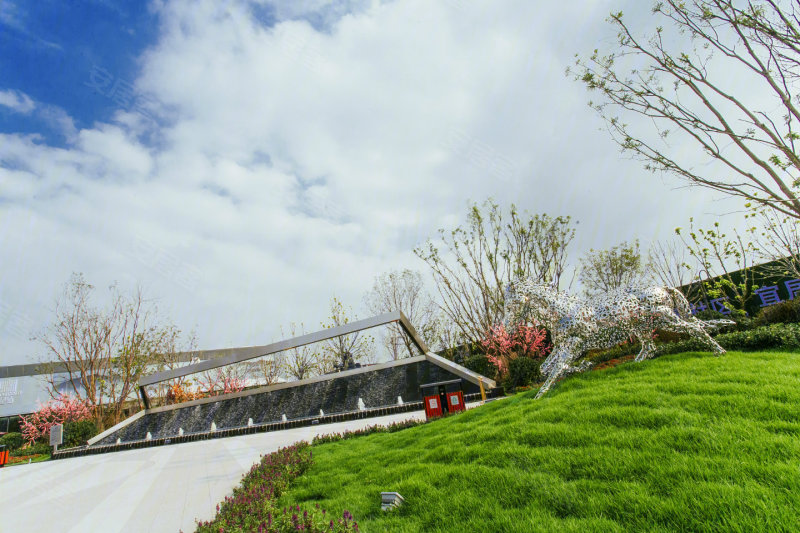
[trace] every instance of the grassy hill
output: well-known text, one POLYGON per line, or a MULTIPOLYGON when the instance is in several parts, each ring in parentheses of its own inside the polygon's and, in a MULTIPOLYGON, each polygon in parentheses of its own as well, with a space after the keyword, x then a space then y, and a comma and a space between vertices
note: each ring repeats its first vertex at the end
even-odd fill
POLYGON ((314 463, 283 498, 286 503, 317 502, 330 512, 351 511, 363 531, 723 531, 800 531, 800 353, 731 353, 719 358, 707 354, 687 353, 570 377, 541 400, 534 401, 532 392, 497 401, 464 414, 392 434, 378 434, 314 447, 314 463), (380 491, 397 491, 406 498, 406 506, 386 514, 380 510, 380 491))

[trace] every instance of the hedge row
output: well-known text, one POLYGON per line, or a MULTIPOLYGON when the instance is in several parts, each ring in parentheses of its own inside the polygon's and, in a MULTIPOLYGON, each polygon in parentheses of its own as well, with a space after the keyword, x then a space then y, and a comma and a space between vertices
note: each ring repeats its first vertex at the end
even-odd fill
MULTIPOLYGON (((764 326, 718 334, 714 338, 725 350, 754 351, 775 349, 788 350, 800 350, 800 323, 773 323, 764 326)), ((537 361, 529 361, 522 358, 514 361, 509 370, 508 383, 501 384, 510 389, 534 382, 539 378, 537 361)), ((624 344, 602 351, 589 354, 586 359, 596 364, 610 360, 637 354, 641 348, 638 342, 624 344)), ((687 339, 670 342, 661 342, 656 345, 656 356, 691 351, 708 351, 709 347, 695 339, 687 339)), ((488 377, 494 377, 495 369, 484 355, 474 355, 464 362, 465 367, 488 377)), ((663 339, 672 339, 676 336, 664 334, 663 339)))
POLYGON ((355 430, 346 430, 341 433, 335 433, 319 435, 315 436, 312 440, 312 445, 324 444, 330 442, 335 442, 368 435, 375 433, 391 433, 426 423, 428 420, 410 419, 405 421, 395 422, 389 425, 374 425, 355 430))
MULTIPOLYGON (((726 350, 747 351, 753 351, 773 349, 792 350, 800 349, 800 324, 794 323, 776 323, 744 331, 738 331, 720 334, 713 338, 726 350)), ((708 347, 694 339, 690 339, 678 342, 665 344, 657 346, 657 354, 661 355, 691 351, 707 351, 708 347)))
POLYGON ((6 450, 11 451, 15 450, 20 447, 24 444, 24 440, 21 433, 15 432, 11 432, 13 433, 8 433, 0 437, 0 445, 6 446, 6 450))
MULTIPOLYGON (((0 439, 0 445, 4 445, 11 456, 23 456, 44 454, 49 455, 53 451, 48 441, 44 440, 40 440, 26 447, 26 443, 21 433, 15 432, 4 434, 0 439)), ((96 435, 98 431, 96 424, 91 420, 83 420, 64 424, 63 442, 62 447, 67 448, 85 445, 89 439, 96 435)))
MULTIPOLYGON (((736 351, 754 351, 775 349, 786 350, 795 350, 800 349, 800 323, 776 323, 741 331, 736 331, 718 334, 714 338, 724 349, 736 351)), ((708 351, 709 347, 695 339, 688 339, 679 341, 657 344, 656 349, 656 356, 692 351, 708 351)), ((628 343, 591 355, 587 359, 595 363, 599 363, 626 356, 637 354, 641 347, 638 343, 628 343)))

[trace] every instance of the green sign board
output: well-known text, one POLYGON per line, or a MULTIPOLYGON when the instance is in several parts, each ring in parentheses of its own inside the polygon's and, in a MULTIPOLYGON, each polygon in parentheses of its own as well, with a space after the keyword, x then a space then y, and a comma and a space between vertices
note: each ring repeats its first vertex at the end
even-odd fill
MULTIPOLYGON (((787 268, 787 258, 758 265, 730 273, 728 277, 730 282, 738 286, 745 285, 751 295, 745 302, 744 309, 749 316, 755 316, 762 308, 785 301, 792 300, 800 293, 800 281, 792 271, 787 268)), ((722 295, 713 296, 708 294, 708 290, 725 279, 721 276, 702 281, 699 281, 679 287, 692 305, 692 312, 696 313, 708 309, 718 311, 724 314, 730 314, 730 307, 740 307, 734 303, 735 292, 731 289, 722 286, 722 295)))

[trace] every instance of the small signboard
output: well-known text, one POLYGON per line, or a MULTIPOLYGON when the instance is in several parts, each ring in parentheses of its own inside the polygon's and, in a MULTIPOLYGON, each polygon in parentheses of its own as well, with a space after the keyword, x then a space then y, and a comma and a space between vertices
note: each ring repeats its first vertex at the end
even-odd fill
POLYGON ((61 445, 63 441, 63 424, 58 424, 54 425, 50 428, 50 446, 56 446, 61 445))

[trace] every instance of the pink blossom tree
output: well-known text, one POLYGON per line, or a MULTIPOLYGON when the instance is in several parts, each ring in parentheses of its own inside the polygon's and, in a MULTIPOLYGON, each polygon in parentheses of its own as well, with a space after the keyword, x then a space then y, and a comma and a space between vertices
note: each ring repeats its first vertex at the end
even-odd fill
POLYGON ((552 347, 546 341, 546 330, 530 325, 521 324, 509 331, 503 324, 491 327, 486 337, 482 340, 481 344, 486 351, 488 360, 496 367, 498 373, 502 378, 506 375, 510 361, 519 357, 542 358, 547 355, 552 347))
POLYGON ((211 396, 238 392, 244 389, 246 384, 244 378, 237 374, 236 370, 229 367, 228 369, 218 369, 213 373, 207 372, 197 379, 197 384, 199 393, 204 396, 211 396))
POLYGON ((30 444, 41 438, 46 438, 52 426, 59 424, 63 424, 92 418, 92 410, 88 401, 61 393, 54 399, 39 407, 38 411, 26 416, 21 416, 20 425, 23 438, 30 444))

